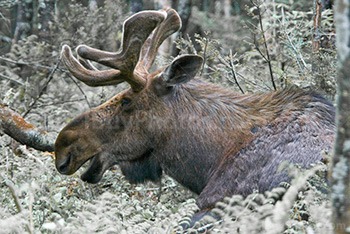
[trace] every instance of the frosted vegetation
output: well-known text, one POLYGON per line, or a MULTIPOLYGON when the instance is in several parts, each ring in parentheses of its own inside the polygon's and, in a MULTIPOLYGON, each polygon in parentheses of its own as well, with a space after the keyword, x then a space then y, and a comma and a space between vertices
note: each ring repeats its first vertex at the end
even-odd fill
MULTIPOLYGON (((0 143, 0 233, 173 233, 182 230, 179 224, 187 222, 198 209, 195 203, 196 196, 165 175, 160 189, 158 184, 133 185, 126 181, 117 166, 108 171, 100 183, 93 185, 82 182, 79 177, 83 168, 72 176, 59 175, 54 166, 54 154, 40 152, 21 146, 5 135, 1 135, 0 143)), ((266 44, 270 54, 275 83, 278 89, 293 85, 321 90, 328 98, 333 99, 335 88, 336 55, 333 45, 323 47, 317 55, 313 54, 311 43, 312 11, 306 12, 295 7, 292 0, 290 5, 282 3, 260 6, 267 8, 263 12, 263 23, 266 41, 261 36, 261 28, 254 26, 259 20, 254 7, 247 7, 249 19, 243 21, 237 16, 227 19, 214 16, 209 20, 203 12, 193 12, 192 24, 200 22, 204 33, 178 39, 174 42, 181 53, 197 53, 205 58, 206 63, 201 72, 203 78, 222 85, 237 92, 264 92, 273 90, 267 63, 264 57, 266 44), (324 85, 320 88, 320 78, 324 85)), ((8 80, 0 80, 0 95, 2 102, 21 113, 25 112, 44 87, 45 90, 27 116, 27 120, 48 131, 57 132, 74 117, 87 110, 102 103, 123 89, 123 85, 116 87, 90 88, 74 82, 61 64, 52 76, 52 80, 48 81, 50 74, 59 61, 59 51, 64 43, 74 48, 79 44, 115 51, 120 46, 121 24, 128 15, 121 1, 106 1, 105 7, 95 10, 71 6, 70 10, 55 16, 55 22, 51 27, 51 37, 44 42, 34 35, 21 40, 4 56, 13 62, 0 62, 0 73, 17 80, 16 84, 8 80)), ((330 202, 327 197, 328 189, 324 179, 328 166, 321 163, 308 172, 295 165, 281 165, 281 170, 286 168, 294 179, 290 184, 283 183, 272 191, 263 194, 255 193, 245 198, 234 196, 218 203, 213 212, 223 220, 218 221, 208 217, 187 233, 205 232, 201 225, 212 228, 211 233, 288 233, 328 233, 332 231, 330 202)), ((333 12, 327 9, 323 12, 322 29, 326 35, 333 30, 333 12)), ((158 56, 157 65, 165 65, 172 59, 167 55, 158 56)))

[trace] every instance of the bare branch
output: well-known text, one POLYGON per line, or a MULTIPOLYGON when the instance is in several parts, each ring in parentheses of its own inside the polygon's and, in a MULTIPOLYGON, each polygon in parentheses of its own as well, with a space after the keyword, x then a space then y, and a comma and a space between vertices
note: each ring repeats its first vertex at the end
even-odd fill
POLYGON ((35 149, 42 151, 47 151, 54 152, 54 143, 56 138, 57 137, 44 131, 27 122, 17 113, 5 106, 0 105, 0 131, 3 132, 22 144, 26 145, 35 149))
POLYGON ((243 94, 244 94, 244 90, 242 88, 239 84, 237 78, 235 67, 233 61, 232 49, 231 51, 230 49, 230 64, 232 72, 233 77, 236 84, 242 93, 243 94))
POLYGON ((52 102, 44 104, 39 104, 34 107, 39 108, 50 106, 54 106, 68 103, 81 102, 87 99, 82 98, 80 99, 76 99, 72 100, 62 101, 52 102))
MULTIPOLYGON (((54 70, 55 68, 56 67, 53 67, 41 65, 37 63, 31 62, 33 63, 29 62, 17 61, 1 56, 0 57, 0 61, 2 61, 15 64, 19 65, 32 66, 37 67, 43 69, 54 70)), ((59 70, 64 72, 68 72, 67 70, 59 68, 57 68, 59 70)))
POLYGON ((206 35, 205 39, 204 37, 205 41, 205 44, 203 53, 203 57, 204 61, 203 60, 202 67, 200 73, 200 75, 201 77, 204 71, 205 65, 207 60, 207 56, 206 52, 207 54, 208 40, 209 40, 208 37, 208 33, 205 33, 206 35))
POLYGON ((234 81, 232 81, 228 76, 228 81, 230 81, 232 83, 236 84, 242 93, 243 95, 244 93, 244 91, 238 82, 237 75, 238 75, 236 71, 235 66, 233 62, 233 59, 232 50, 230 50, 230 60, 228 63, 220 54, 218 58, 226 67, 230 68, 234 81))
POLYGON ((45 84, 42 88, 39 94, 36 98, 29 106, 25 113, 23 114, 23 118, 25 118, 33 108, 38 100, 44 93, 48 85, 51 81, 55 72, 58 68, 61 61, 61 57, 59 60, 52 71, 51 71, 45 84))
MULTIPOLYGON (((20 202, 16 192, 15 186, 10 180, 6 180, 5 183, 8 188, 9 188, 13 198, 14 198, 14 200, 18 213, 20 213, 24 210, 23 209, 20 202)), ((29 226, 31 225, 26 224, 26 227, 29 233, 32 234, 33 232, 31 227, 29 226)))
POLYGON ((18 196, 17 196, 15 187, 13 183, 9 180, 5 180, 5 183, 8 187, 9 188, 13 198, 14 198, 14 200, 18 213, 22 212, 23 210, 23 209, 19 200, 18 196))
POLYGON ((258 51, 262 56, 264 59, 268 64, 270 74, 271 82, 273 86, 274 90, 278 90, 277 89, 274 79, 272 68, 271 60, 267 44, 267 42, 264 29, 262 22, 262 17, 260 5, 255 3, 253 0, 251 0, 251 3, 256 7, 258 16, 259 18, 259 23, 261 34, 263 38, 263 42, 265 49, 266 53, 266 57, 264 56, 263 55, 263 54, 259 49, 257 45, 256 46, 258 51))
POLYGON ((0 75, 0 79, 5 79, 11 81, 11 82, 16 84, 19 85, 23 86, 25 84, 21 82, 11 78, 5 75, 1 74, 0 75))

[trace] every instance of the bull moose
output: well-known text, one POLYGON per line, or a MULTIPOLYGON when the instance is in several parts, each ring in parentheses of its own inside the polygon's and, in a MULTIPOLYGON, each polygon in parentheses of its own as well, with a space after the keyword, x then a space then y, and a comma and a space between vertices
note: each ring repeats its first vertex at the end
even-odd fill
POLYGON ((164 40, 181 27, 181 21, 175 10, 143 11, 132 16, 123 23, 122 49, 118 53, 107 52, 81 45, 77 48, 77 58, 73 56, 69 46, 64 45, 62 49, 62 58, 68 70, 78 79, 90 86, 116 85, 125 81, 131 86, 103 104, 75 118, 60 132, 55 143, 56 167, 60 173, 68 175, 74 173, 89 159, 91 163, 81 177, 84 182, 95 183, 99 182, 105 171, 113 165, 118 164, 126 178, 133 183, 140 183, 146 181, 159 181, 164 172, 198 195, 197 204, 203 210, 212 208, 216 202, 229 195, 238 194, 245 196, 256 190, 260 192, 268 190, 289 179, 286 172, 277 170, 278 166, 285 161, 307 167, 325 158, 323 151, 331 151, 335 130, 335 112, 333 103, 313 92, 292 88, 261 94, 240 95, 195 77, 203 62, 199 55, 183 55, 176 58, 170 65, 151 72, 158 49, 164 40), (98 70, 89 61, 94 61, 111 68, 107 70, 98 70))

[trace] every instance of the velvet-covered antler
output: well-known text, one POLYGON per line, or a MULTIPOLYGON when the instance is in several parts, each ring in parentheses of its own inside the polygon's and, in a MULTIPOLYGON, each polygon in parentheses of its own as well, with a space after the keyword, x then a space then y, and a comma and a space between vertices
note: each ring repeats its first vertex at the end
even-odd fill
POLYGON ((77 47, 78 60, 73 56, 70 48, 66 44, 62 49, 62 57, 65 64, 69 71, 77 78, 90 86, 96 86, 115 85, 125 81, 129 83, 134 91, 139 91, 145 86, 146 82, 144 77, 148 72, 154 61, 159 47, 165 39, 181 27, 181 20, 177 13, 172 9, 157 11, 144 11, 134 15, 126 20, 123 27, 123 34, 122 47, 120 51, 116 53, 108 52, 96 49, 83 45, 77 47), (111 68, 107 70, 97 70, 88 60, 97 62, 111 68), (154 34, 150 35, 154 30, 154 34))

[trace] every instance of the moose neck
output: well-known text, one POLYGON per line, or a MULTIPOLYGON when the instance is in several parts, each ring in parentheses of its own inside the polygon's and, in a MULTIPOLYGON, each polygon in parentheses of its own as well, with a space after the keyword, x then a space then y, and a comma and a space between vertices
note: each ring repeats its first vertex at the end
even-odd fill
POLYGON ((166 173, 196 193, 200 193, 207 183, 215 169, 228 152, 237 152, 247 143, 252 140, 251 130, 255 124, 263 123, 263 119, 256 119, 254 115, 250 115, 251 109, 242 107, 236 99, 244 99, 230 91, 224 90, 217 86, 198 80, 194 80, 190 82, 175 88, 173 95, 169 98, 168 102, 171 121, 167 127, 171 127, 171 136, 168 140, 167 146, 163 148, 163 153, 160 164, 166 173), (196 177, 196 181, 192 180, 196 177))

